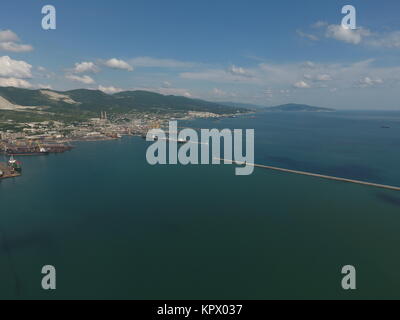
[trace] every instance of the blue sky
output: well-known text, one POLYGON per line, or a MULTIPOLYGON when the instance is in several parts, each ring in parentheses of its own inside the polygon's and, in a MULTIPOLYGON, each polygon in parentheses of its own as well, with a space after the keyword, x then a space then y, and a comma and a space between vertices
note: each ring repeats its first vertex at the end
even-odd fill
POLYGON ((69 0, 12 0, 2 4, 0 15, 0 85, 10 85, 30 88, 47 87, 57 90, 80 88, 99 89, 109 93, 125 90, 143 89, 216 101, 232 101, 271 105, 293 102, 345 109, 399 109, 398 96, 400 85, 400 2, 396 0, 332 0, 328 1, 312 0, 295 1, 291 0, 272 1, 262 0, 235 1, 181 0, 160 1, 148 0, 83 1, 69 0), (44 31, 41 27, 41 8, 49 3, 57 9, 57 30, 44 31), (351 3, 357 10, 357 30, 341 30, 341 7, 351 3))

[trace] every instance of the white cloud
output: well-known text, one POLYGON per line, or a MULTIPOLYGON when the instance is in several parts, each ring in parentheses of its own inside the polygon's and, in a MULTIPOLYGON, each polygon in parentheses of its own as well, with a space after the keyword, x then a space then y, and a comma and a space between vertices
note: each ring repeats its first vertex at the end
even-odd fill
POLYGON ((192 93, 188 90, 183 88, 149 88, 147 87, 143 88, 139 87, 132 90, 140 90, 154 92, 164 95, 169 95, 184 96, 189 98, 193 97, 192 93))
POLYGON ((316 66, 316 64, 310 61, 307 61, 303 63, 302 66, 304 68, 310 69, 314 69, 316 66))
POLYGON ((112 94, 124 91, 124 89, 119 88, 112 86, 104 87, 106 86, 99 85, 98 88, 98 90, 103 91, 103 92, 108 94, 112 94))
POLYGON ((213 89, 213 94, 217 96, 226 96, 227 94, 226 92, 220 89, 216 88, 213 89))
POLYGON ((331 81, 332 79, 330 75, 328 74, 319 74, 321 75, 317 75, 316 80, 319 81, 331 81))
POLYGON ((33 48, 31 45, 17 44, 19 43, 9 42, 0 42, 0 50, 4 51, 17 52, 28 52, 33 50, 33 48))
MULTIPOLYGON (((55 76, 57 75, 53 72, 52 72, 41 66, 38 66, 36 69, 37 72, 33 75, 35 75, 35 77, 40 78, 49 79, 57 77, 55 76)), ((47 81, 49 80, 45 80, 47 81)))
POLYGON ((24 61, 20 61, 11 59, 9 56, 3 56, 1 57, 0 58, 0 76, 2 77, 21 78, 30 78, 32 77, 31 70, 32 66, 24 61))
MULTIPOLYGON (((20 78, 31 78, 32 76, 31 70, 32 66, 24 61, 20 61, 12 59, 8 56, 2 56, 0 59, 0 86, 6 86, 24 88, 31 88, 32 86, 28 81, 20 78)), ((2 35, 3 39, 6 36, 2 35)))
POLYGON ((264 94, 268 99, 272 99, 273 97, 273 90, 269 88, 268 87, 265 91, 264 89, 264 94))
POLYGON ((400 48, 400 31, 395 31, 390 33, 382 34, 377 34, 373 39, 369 39, 367 42, 368 45, 380 47, 393 48, 400 48))
POLYGON ((363 27, 359 27, 353 30, 342 26, 342 25, 329 24, 323 21, 319 21, 312 25, 314 33, 306 33, 301 30, 296 30, 297 34, 302 37, 315 41, 324 36, 327 38, 333 39, 355 45, 363 45, 369 47, 374 47, 392 49, 400 49, 400 30, 396 30, 388 32, 384 32, 372 31, 363 27))
POLYGON ((374 79, 369 77, 364 77, 358 81, 357 86, 363 88, 369 87, 381 84, 385 83, 384 82, 382 79, 378 78, 374 79))
POLYGON ((51 85, 47 84, 38 84, 36 87, 39 89, 46 89, 51 90, 53 89, 51 85))
POLYGON ((228 92, 219 88, 214 88, 211 92, 211 93, 213 96, 225 99, 228 98, 233 98, 237 96, 238 95, 234 92, 228 92))
POLYGON ((233 83, 251 83, 255 84, 259 82, 259 79, 255 78, 249 70, 238 67, 232 66, 228 70, 214 69, 210 69, 202 71, 192 72, 184 72, 179 75, 182 79, 201 80, 214 82, 233 83))
POLYGON ((310 86, 307 82, 303 81, 300 81, 295 83, 292 85, 296 88, 298 88, 305 89, 310 88, 310 86))
MULTIPOLYGON (((388 88, 400 85, 400 66, 377 66, 374 59, 368 59, 351 63, 320 63, 311 61, 295 63, 286 63, 278 64, 268 63, 263 63, 245 70, 253 76, 247 77, 239 75, 235 75, 225 69, 210 69, 181 73, 180 77, 184 79, 204 81, 204 83, 210 85, 218 83, 229 84, 236 87, 241 85, 242 89, 235 89, 236 94, 241 94, 253 92, 249 97, 255 97, 256 92, 268 88, 276 92, 292 88, 305 89, 313 88, 312 89, 321 91, 325 88, 328 92, 332 87, 342 91, 345 89, 352 89, 356 84, 365 86, 369 84, 367 76, 374 81, 374 87, 384 87, 388 88), (359 82, 360 79, 364 79, 365 84, 359 82), (385 81, 380 83, 379 79, 384 79, 385 81)), ((212 92, 212 96, 219 94, 213 88, 221 88, 213 85, 208 92, 212 92)), ((278 99, 278 95, 274 95, 274 98, 278 99)), ((266 92, 267 97, 270 92, 266 92)))
POLYGON ((0 86, 3 87, 11 87, 26 88, 30 88, 33 86, 27 81, 22 79, 12 78, 14 77, 8 78, 4 78, 0 77, 0 86))
POLYGON ((73 70, 74 73, 81 73, 90 72, 95 73, 100 71, 100 69, 92 62, 82 62, 80 63, 75 63, 75 66, 73 70))
POLYGON ((164 81, 162 85, 163 88, 171 88, 172 86, 171 82, 167 81, 164 81))
POLYGON ((192 72, 186 72, 180 73, 180 77, 184 79, 197 80, 213 81, 218 82, 226 82, 231 81, 233 80, 227 72, 223 70, 215 69, 212 69, 208 70, 192 72))
POLYGON ((311 26, 314 28, 321 28, 326 26, 329 24, 325 21, 318 21, 311 26))
POLYGON ((66 75, 66 77, 67 79, 72 81, 79 82, 86 84, 91 84, 95 83, 94 79, 87 75, 79 76, 68 74, 70 75, 66 75))
POLYGON ((17 34, 10 30, 1 30, 0 33, 0 42, 4 42, 11 41, 18 42, 19 40, 17 34))
POLYGON ((366 28, 360 27, 354 30, 347 28, 345 28, 341 25, 336 25, 332 24, 330 25, 326 22, 322 21, 317 21, 311 28, 320 29, 315 31, 318 34, 310 34, 303 32, 299 30, 296 31, 299 36, 307 38, 311 40, 318 40, 320 35, 321 36, 325 35, 326 38, 334 39, 340 41, 355 45, 364 44, 372 46, 400 47, 400 31, 385 34, 381 34, 376 32, 372 32, 366 28))
POLYGON ((392 49, 400 48, 400 31, 395 31, 383 33, 381 32, 371 32, 370 30, 361 27, 354 30, 344 28, 340 25, 327 25, 326 30, 325 36, 328 38, 332 38, 341 41, 356 45, 363 44, 372 47, 382 47, 392 49))
POLYGON ((171 68, 189 68, 194 66, 196 64, 189 62, 184 62, 172 59, 160 59, 149 57, 137 57, 130 60, 129 61, 130 64, 136 67, 150 67, 171 68))
POLYGON ((318 74, 312 75, 308 74, 304 74, 304 78, 311 81, 331 81, 332 79, 332 77, 328 74, 318 74))
POLYGON ((0 31, 0 51, 21 52, 25 52, 32 51, 33 47, 30 45, 23 44, 17 43, 21 41, 20 40, 18 36, 13 31, 9 30, 4 30, 0 31))
POLYGON ((317 41, 320 39, 315 35, 306 33, 298 29, 297 31, 296 29, 296 33, 301 37, 306 38, 313 41, 317 41))
POLYGON ((115 59, 117 58, 113 58, 108 60, 104 63, 104 64, 108 67, 115 69, 127 70, 128 71, 133 71, 134 69, 130 64, 123 60, 115 59))
POLYGON ((235 65, 231 65, 228 70, 231 74, 235 75, 244 76, 250 76, 250 73, 245 69, 241 67, 236 67, 235 65))
POLYGON ((338 25, 329 25, 327 28, 326 33, 326 37, 331 38, 353 44, 360 44, 363 39, 363 37, 372 35, 370 31, 366 29, 360 28, 354 30, 347 28, 342 27, 344 26, 338 25))

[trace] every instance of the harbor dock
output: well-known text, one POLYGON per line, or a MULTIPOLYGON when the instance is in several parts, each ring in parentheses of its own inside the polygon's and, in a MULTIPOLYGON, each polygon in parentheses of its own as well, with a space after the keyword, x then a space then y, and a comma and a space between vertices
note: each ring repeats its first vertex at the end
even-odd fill
POLYGON ((233 164, 242 165, 246 165, 266 169, 288 173, 308 176, 325 179, 350 183, 368 186, 378 188, 391 190, 400 191, 400 187, 387 185, 378 184, 369 182, 351 179, 344 178, 325 175, 307 172, 287 169, 276 167, 264 165, 248 163, 237 161, 230 160, 226 159, 216 158, 218 160, 233 164))
POLYGON ((59 143, 44 143, 40 144, 38 143, 21 143, 15 144, 3 142, 1 146, 1 152, 7 155, 22 156, 47 155, 53 153, 63 153, 72 150, 73 148, 71 145, 67 145, 59 143))
POLYGON ((18 177, 22 174, 21 173, 16 171, 12 168, 7 165, 7 163, 0 162, 0 180, 3 179, 9 178, 18 177))

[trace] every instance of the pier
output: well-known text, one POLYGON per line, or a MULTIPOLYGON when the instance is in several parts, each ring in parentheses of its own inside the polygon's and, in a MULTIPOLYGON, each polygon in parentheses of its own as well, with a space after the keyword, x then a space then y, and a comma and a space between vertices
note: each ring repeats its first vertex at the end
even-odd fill
POLYGON ((0 180, 3 179, 9 178, 18 177, 21 175, 19 172, 16 172, 9 167, 6 163, 0 162, 0 171, 4 174, 0 175, 0 180))
POLYGON ((41 144, 37 143, 20 143, 16 144, 4 143, 1 148, 3 153, 7 155, 29 156, 38 155, 47 155, 51 153, 63 153, 72 150, 73 146, 56 143, 45 143, 41 144))
POLYGON ((177 139, 175 139, 167 137, 166 138, 162 138, 159 140, 164 140, 169 142, 170 141, 179 143, 184 144, 189 143, 203 145, 208 145, 208 143, 200 142, 191 141, 191 140, 184 141, 177 139))
POLYGON ((379 184, 363 181, 331 176, 313 173, 301 171, 287 169, 276 167, 264 165, 248 163, 237 161, 230 160, 226 159, 216 158, 215 159, 228 163, 240 165, 246 165, 265 169, 288 173, 301 175, 314 177, 324 179, 343 182, 356 184, 373 187, 378 188, 391 190, 400 191, 400 187, 379 184))

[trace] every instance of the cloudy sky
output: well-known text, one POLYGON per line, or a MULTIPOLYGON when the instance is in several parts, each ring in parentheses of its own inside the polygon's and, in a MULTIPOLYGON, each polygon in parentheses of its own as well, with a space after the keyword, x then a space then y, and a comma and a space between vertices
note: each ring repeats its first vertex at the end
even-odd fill
POLYGON ((14 86, 26 88, 51 88, 55 90, 66 90, 78 88, 98 89, 110 93, 126 90, 142 89, 215 101, 230 101, 270 105, 293 102, 343 109, 400 109, 400 2, 396 0, 353 0, 349 1, 293 0, 268 1, 264 0, 212 0, 121 0, 111 1, 89 0, 82 1, 72 0, 3 0, 0 15, 0 86, 14 86), (44 31, 41 26, 42 6, 53 3, 57 10, 57 29, 44 31), (353 4, 357 10, 357 30, 345 30, 340 26, 342 18, 341 9, 346 4, 353 4))

